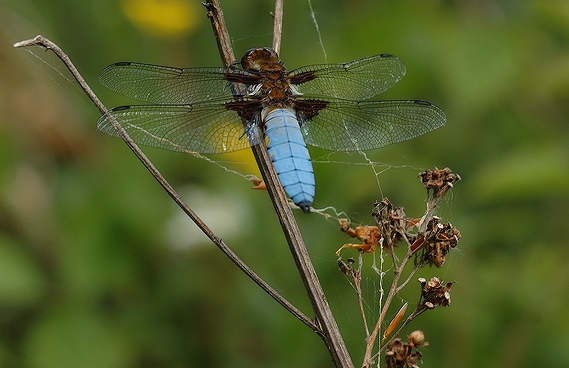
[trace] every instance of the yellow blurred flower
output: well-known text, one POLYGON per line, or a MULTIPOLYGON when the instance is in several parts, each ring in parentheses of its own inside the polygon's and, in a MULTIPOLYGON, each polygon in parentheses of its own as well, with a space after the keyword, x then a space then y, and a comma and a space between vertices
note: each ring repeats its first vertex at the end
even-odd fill
POLYGON ((228 161, 234 162, 239 164, 238 171, 246 175, 252 174, 260 177, 260 172, 257 165, 254 157, 250 148, 245 149, 233 152, 219 156, 228 161))
POLYGON ((142 30, 153 35, 163 37, 173 37, 188 33, 196 27, 203 12, 199 13, 198 4, 187 0, 123 0, 122 5, 122 10, 128 19, 136 26, 142 30))

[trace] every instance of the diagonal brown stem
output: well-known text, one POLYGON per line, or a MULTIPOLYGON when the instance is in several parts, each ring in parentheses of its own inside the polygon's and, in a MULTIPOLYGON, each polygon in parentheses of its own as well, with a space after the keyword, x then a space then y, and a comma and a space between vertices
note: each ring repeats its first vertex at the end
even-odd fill
MULTIPOLYGON (((194 222, 223 253, 241 270, 274 299, 292 314, 317 333, 322 334, 320 327, 311 319, 305 315, 269 285, 251 269, 216 235, 213 232, 181 198, 174 189, 118 123, 113 120, 113 126, 119 132, 126 143, 136 156, 149 171, 175 202, 194 222)), ((66 54, 63 51, 60 47, 45 37, 39 35, 34 38, 16 43, 13 47, 18 47, 41 46, 55 53, 66 66, 81 87, 102 114, 108 110, 97 97, 66 54)))

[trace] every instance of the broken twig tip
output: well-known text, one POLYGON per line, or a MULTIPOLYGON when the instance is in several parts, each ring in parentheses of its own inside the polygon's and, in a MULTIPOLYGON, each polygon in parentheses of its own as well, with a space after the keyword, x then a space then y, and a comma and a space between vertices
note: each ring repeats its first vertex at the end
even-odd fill
POLYGON ((31 39, 20 41, 13 44, 13 47, 16 48, 25 47, 40 44, 43 39, 43 36, 39 35, 37 35, 37 36, 31 39))

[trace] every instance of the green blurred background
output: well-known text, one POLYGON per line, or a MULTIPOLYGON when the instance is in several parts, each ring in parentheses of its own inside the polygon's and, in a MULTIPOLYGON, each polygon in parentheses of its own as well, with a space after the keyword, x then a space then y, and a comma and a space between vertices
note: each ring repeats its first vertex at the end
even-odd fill
MULTIPOLYGON (((0 10, 0 367, 332 367, 328 353, 321 339, 287 313, 244 276, 187 220, 121 141, 99 133, 95 126, 99 114, 52 53, 13 49, 12 43, 41 34, 61 45, 108 107, 132 102, 99 86, 96 76, 103 67, 117 61, 135 61, 176 66, 217 66, 220 60, 206 13, 197 0, 2 0, 0 10)), ((422 214, 426 196, 416 176, 425 167, 450 167, 463 178, 439 210, 439 215, 459 228, 464 238, 441 269, 423 269, 419 276, 455 280, 451 306, 424 314, 411 327, 424 329, 429 346, 423 349, 425 367, 569 367, 569 246, 565 233, 569 220, 569 4, 566 0, 472 1, 345 1, 311 0, 327 56, 322 52, 307 0, 286 0, 281 56, 289 69, 307 64, 347 61, 379 53, 394 53, 407 65, 407 76, 381 98, 430 100, 447 112, 447 126, 417 139, 367 153, 369 160, 380 163, 373 172, 363 156, 312 150, 317 180, 316 208, 331 206, 346 212, 354 224, 371 224, 371 203, 386 196, 413 217, 422 214)), ((155 149, 145 151, 190 204, 235 251, 282 294, 311 316, 310 308, 266 193, 251 190, 248 182, 204 160, 155 149)), ((349 239, 338 231, 336 219, 296 212, 300 227, 353 359, 358 367, 366 345, 353 289, 337 269, 334 251, 349 239)), ((224 1, 222 5, 237 56, 253 46, 272 44, 271 1, 224 1)), ((258 173, 249 152, 211 157, 245 174, 258 173)), ((369 255, 364 283, 370 312, 377 312, 378 282, 371 269, 369 255)), ((412 282, 402 297, 412 305, 417 301, 419 285, 412 282)))

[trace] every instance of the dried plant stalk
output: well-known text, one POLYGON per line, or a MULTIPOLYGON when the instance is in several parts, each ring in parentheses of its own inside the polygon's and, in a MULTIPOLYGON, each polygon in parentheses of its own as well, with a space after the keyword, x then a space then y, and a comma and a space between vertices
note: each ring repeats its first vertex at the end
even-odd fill
POLYGON ((340 253, 348 249, 357 249, 361 258, 364 253, 374 253, 378 248, 391 255, 394 276, 388 293, 380 309, 380 313, 370 334, 366 328, 366 350, 361 367, 370 367, 379 356, 380 352, 388 348, 388 364, 398 364, 407 359, 414 362, 421 355, 415 349, 421 344, 403 343, 398 336, 409 323, 422 313, 437 306, 448 306, 450 302, 450 290, 452 282, 444 284, 437 277, 428 281, 420 279, 422 287, 419 302, 413 312, 404 320, 407 304, 403 305, 384 331, 377 352, 373 353, 381 327, 384 323, 388 311, 395 297, 409 282, 420 268, 427 265, 441 268, 445 262, 447 253, 458 244, 460 232, 449 223, 443 223, 434 214, 437 205, 460 177, 447 168, 441 170, 436 168, 432 170, 427 170, 419 174, 428 194, 428 200, 425 212, 421 218, 408 218, 402 207, 396 207, 386 198, 375 204, 372 213, 377 226, 363 226, 351 228, 347 219, 340 219, 340 230, 348 235, 361 241, 361 244, 344 244, 337 252, 338 264, 343 266, 342 272, 350 276, 361 306, 361 260, 356 273, 351 264, 343 263, 340 253), (401 243, 405 245, 405 256, 400 260, 396 254, 396 250, 401 243), (405 279, 401 278, 408 265, 413 265, 405 279))

